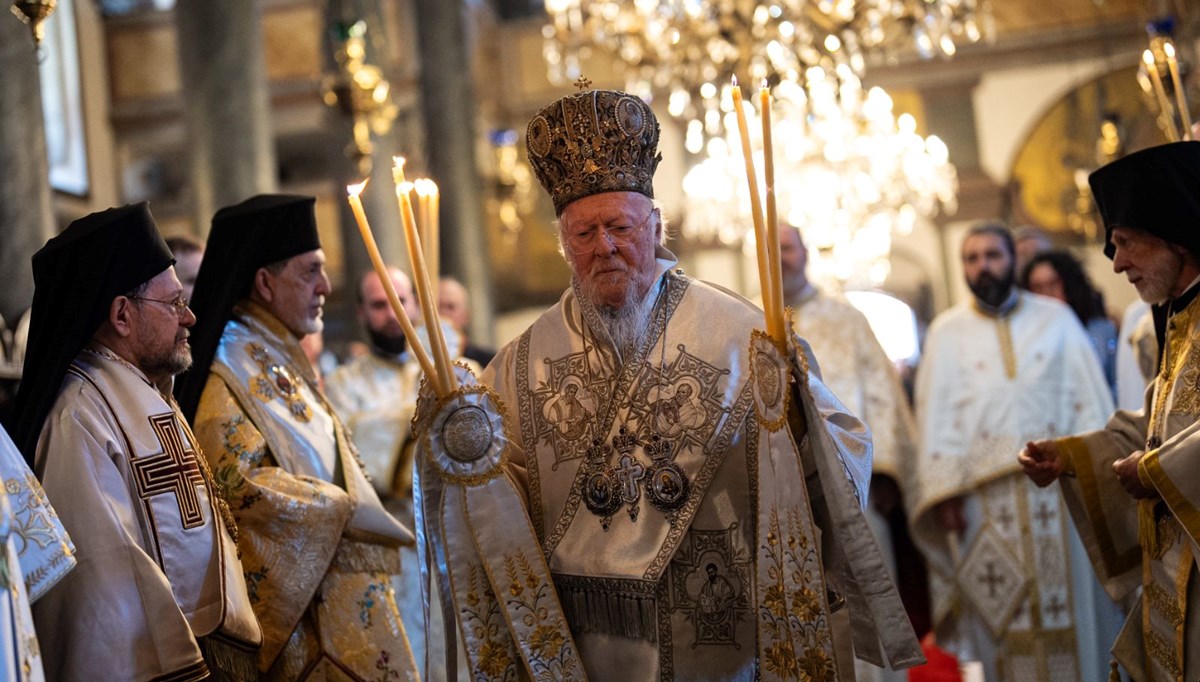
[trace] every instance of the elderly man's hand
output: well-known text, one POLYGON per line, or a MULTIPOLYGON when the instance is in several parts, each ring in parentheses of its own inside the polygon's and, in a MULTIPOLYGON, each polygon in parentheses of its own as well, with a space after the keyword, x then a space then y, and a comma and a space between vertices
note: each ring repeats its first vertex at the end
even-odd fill
POLYGON ((1054 440, 1029 441, 1018 455, 1018 460, 1022 467, 1025 474, 1039 487, 1046 487, 1055 481, 1059 476, 1063 474, 1066 468, 1062 452, 1054 440))
POLYGON ((1139 474, 1139 463, 1145 452, 1138 449, 1126 457, 1113 462, 1113 470, 1124 489, 1133 497, 1137 499, 1151 499, 1160 496, 1154 487, 1145 484, 1139 474))

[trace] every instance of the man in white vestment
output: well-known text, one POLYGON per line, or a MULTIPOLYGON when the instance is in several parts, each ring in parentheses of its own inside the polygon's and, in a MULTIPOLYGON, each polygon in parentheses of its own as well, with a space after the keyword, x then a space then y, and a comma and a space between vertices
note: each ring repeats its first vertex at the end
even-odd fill
POLYGON ((1103 651, 1119 619, 1098 587, 1066 518, 1058 491, 1038 489, 1023 477, 1011 454, 1028 440, 1066 434, 1101 425, 1113 400, 1087 336, 1071 309, 1057 301, 1015 288, 1013 238, 1002 225, 984 224, 971 229, 962 243, 961 258, 971 298, 940 314, 930 326, 916 385, 917 416, 921 431, 920 456, 906 487, 915 536, 930 564, 934 625, 941 645, 963 658, 982 661, 988 680, 1094 681, 1105 673, 1103 651))
POLYGON ((522 669, 544 679, 643 680, 854 679, 853 655, 906 668, 922 658, 862 511, 870 475, 870 436, 821 382, 803 343, 793 338, 785 352, 760 332, 764 313, 734 294, 684 275, 664 243, 667 229, 652 196, 659 127, 650 106, 631 94, 600 90, 571 94, 542 109, 529 124, 527 141, 532 166, 556 205, 561 246, 574 277, 559 302, 498 353, 481 378, 491 405, 502 406, 505 440, 495 438, 499 423, 486 424, 475 406, 417 417, 434 446, 430 461, 454 471, 491 442, 501 442, 503 470, 465 477, 421 475, 446 503, 434 521, 442 524, 456 610, 475 676, 504 679, 522 669), (466 565, 454 558, 474 547, 480 552, 466 565))
POLYGON ((190 415, 199 441, 239 522, 239 546, 252 604, 262 626, 264 643, 257 660, 265 680, 412 680, 418 677, 395 599, 394 583, 400 571, 400 545, 412 543, 411 533, 382 507, 340 419, 327 402, 299 340, 323 329, 323 302, 330 289, 311 196, 260 195, 216 212, 196 287, 195 367, 181 379, 178 392, 184 415, 190 415))
POLYGON ((1018 459, 1034 482, 1045 487, 1057 478, 1097 574, 1114 600, 1138 599, 1111 651, 1131 680, 1149 682, 1200 679, 1200 588, 1196 559, 1200 554, 1200 470, 1197 460, 1197 425, 1200 414, 1200 236, 1200 142, 1188 141, 1150 148, 1119 159, 1090 174, 1089 181, 1106 229, 1105 253, 1136 288, 1141 299, 1150 303, 1159 350, 1158 373, 1145 392, 1143 406, 1135 411, 1118 410, 1103 428, 1076 436, 1029 443, 1018 459))
MULTIPOLYGON (((411 498, 412 458, 409 439, 409 429, 415 410, 421 376, 420 366, 411 355, 403 330, 391 307, 383 285, 377 273, 371 271, 363 275, 359 283, 357 317, 369 336, 371 353, 360 356, 341 366, 326 379, 326 388, 330 403, 346 424, 377 492, 385 502, 393 498, 411 498)), ((406 312, 415 323, 420 320, 420 312, 408 275, 392 267, 390 273, 394 289, 406 312)))
POLYGON ((34 604, 33 611, 49 680, 255 680, 254 662, 262 637, 238 562, 235 525, 196 442, 169 392, 173 377, 190 365, 189 329, 196 322, 172 266, 173 258, 158 232, 146 203, 99 212, 76 221, 33 256, 35 288, 27 363, 14 414, 15 439, 41 479, 45 492, 78 548, 77 567, 34 604))
MULTIPOLYGON (((820 290, 807 277, 808 252, 799 230, 785 223, 780 225, 780 252, 784 300, 794 311, 795 331, 809 343, 820 364, 822 381, 871 431, 873 451, 870 503, 865 511, 904 598, 923 603, 927 593, 925 585, 909 585, 897 576, 898 558, 905 563, 903 575, 911 581, 924 580, 922 567, 896 555, 896 551, 911 547, 911 540, 907 535, 899 483, 906 478, 900 472, 914 463, 917 449, 916 426, 899 376, 877 339, 866 317, 845 299, 820 290), (894 538, 889 518, 898 514, 898 537, 894 538)), ((871 670, 860 664, 860 678, 904 680, 904 672, 871 670)), ((923 604, 911 604, 906 600, 906 606, 923 612, 927 611, 923 604)))

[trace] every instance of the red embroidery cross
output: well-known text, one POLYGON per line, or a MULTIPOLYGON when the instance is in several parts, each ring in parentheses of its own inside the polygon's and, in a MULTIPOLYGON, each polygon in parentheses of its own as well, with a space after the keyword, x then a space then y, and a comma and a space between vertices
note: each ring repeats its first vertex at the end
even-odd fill
POLYGON ((193 450, 184 445, 174 412, 149 417, 150 423, 163 450, 160 454, 147 457, 138 457, 133 460, 132 465, 139 496, 144 500, 161 494, 172 493, 176 496, 183 528, 192 528, 205 524, 196 487, 204 483, 193 450))

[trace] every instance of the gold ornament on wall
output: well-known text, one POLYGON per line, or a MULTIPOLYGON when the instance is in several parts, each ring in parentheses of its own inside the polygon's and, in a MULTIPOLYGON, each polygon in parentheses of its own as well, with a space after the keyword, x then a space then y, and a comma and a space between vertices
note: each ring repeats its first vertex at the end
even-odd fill
POLYGON ((40 45, 44 32, 43 22, 49 17, 56 8, 57 0, 14 0, 11 10, 18 18, 29 26, 36 45, 40 45))
POLYGON ((371 136, 387 135, 400 110, 393 100, 389 83, 380 68, 366 61, 366 22, 359 21, 345 29, 340 47, 334 56, 340 67, 340 73, 326 78, 322 85, 323 99, 328 106, 340 108, 353 118, 353 139, 346 151, 347 156, 355 161, 360 175, 369 175, 371 170, 373 147, 371 136))

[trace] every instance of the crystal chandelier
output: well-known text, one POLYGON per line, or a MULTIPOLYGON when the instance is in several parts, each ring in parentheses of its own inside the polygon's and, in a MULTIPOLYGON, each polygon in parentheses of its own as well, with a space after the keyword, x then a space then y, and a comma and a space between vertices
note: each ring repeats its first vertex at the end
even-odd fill
MULTIPOLYGON (((910 234, 919 217, 956 210, 957 177, 945 144, 936 136, 923 137, 916 133, 916 122, 910 114, 894 115, 892 100, 880 87, 864 91, 859 80, 850 73, 836 79, 816 66, 805 74, 806 88, 787 81, 776 87, 775 124, 776 193, 781 220, 800 228, 810 248, 810 276, 819 282, 853 288, 879 285, 887 278, 892 234, 910 234)), ((749 202, 740 143, 734 133, 705 141, 705 158, 688 172, 682 184, 688 200, 680 235, 693 242, 739 245, 754 237, 748 228, 749 202)), ((737 130, 732 118, 724 124, 727 130, 737 130)))
POLYGON ((698 243, 746 244, 749 206, 731 102, 731 75, 769 84, 777 101, 776 160, 781 217, 804 230, 816 276, 847 285, 880 283, 887 275, 891 233, 910 231, 918 218, 954 210, 957 182, 944 142, 918 136, 911 116, 894 117, 891 99, 881 88, 864 91, 860 79, 869 64, 892 60, 909 51, 923 58, 952 57, 960 45, 994 37, 994 26, 987 0, 545 0, 550 22, 543 29, 545 57, 552 83, 564 83, 580 76, 580 63, 596 49, 612 53, 625 68, 626 90, 649 100, 665 95, 668 114, 685 123, 685 148, 701 159, 684 180, 690 208, 682 224, 683 237, 698 243))
POLYGON ((719 107, 721 86, 734 75, 752 82, 800 82, 807 69, 818 65, 831 72, 846 68, 860 78, 869 61, 889 61, 910 50, 925 58, 953 56, 961 43, 974 43, 995 33, 987 0, 544 0, 550 21, 544 28, 544 53, 552 83, 565 84, 580 76, 580 62, 596 47, 609 51, 626 65, 626 90, 649 100, 656 93, 669 93, 671 115, 705 123, 708 135, 720 134, 712 112, 719 107))

